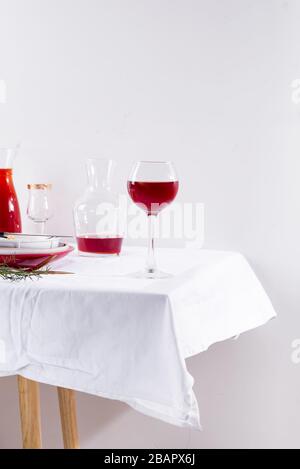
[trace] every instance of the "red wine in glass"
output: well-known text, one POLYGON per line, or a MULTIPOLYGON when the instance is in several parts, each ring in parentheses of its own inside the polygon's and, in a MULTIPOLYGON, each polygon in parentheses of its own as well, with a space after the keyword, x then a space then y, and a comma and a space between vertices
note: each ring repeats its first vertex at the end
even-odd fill
POLYGON ((83 253, 92 254, 104 254, 102 255, 111 254, 120 254, 121 249, 122 245, 123 239, 122 237, 100 237, 95 234, 89 234, 91 235, 79 236, 76 238, 77 242, 78 250, 83 253))
POLYGON ((179 185, 178 181, 128 181, 127 186, 129 194, 134 203, 147 212, 148 215, 156 215, 164 208, 174 200, 177 194, 179 185))

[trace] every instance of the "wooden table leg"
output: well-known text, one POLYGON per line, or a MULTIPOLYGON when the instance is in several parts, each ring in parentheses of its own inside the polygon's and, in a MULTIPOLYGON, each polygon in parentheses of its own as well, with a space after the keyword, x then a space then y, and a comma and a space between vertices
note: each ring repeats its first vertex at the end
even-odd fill
POLYGON ((39 449, 42 447, 41 430, 40 402, 39 389, 39 385, 37 382, 18 376, 19 405, 20 409, 21 426, 23 446, 24 449, 39 449))
POLYGON ((75 393, 73 390, 57 387, 58 393, 60 411, 63 440, 65 449, 79 449, 79 440, 77 424, 76 405, 75 393))

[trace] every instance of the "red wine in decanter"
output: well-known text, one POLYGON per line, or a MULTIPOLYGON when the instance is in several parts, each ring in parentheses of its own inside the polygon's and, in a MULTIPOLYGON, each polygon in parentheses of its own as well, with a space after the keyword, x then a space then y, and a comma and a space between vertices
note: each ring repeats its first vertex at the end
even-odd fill
POLYGON ((19 205, 13 181, 13 170, 10 168, 1 168, 0 171, 0 232, 14 232, 16 233, 21 232, 22 228, 21 223, 21 217, 19 205))
POLYGON ((114 237, 102 237, 95 234, 91 234, 84 236, 77 236, 77 242, 78 250, 83 253, 96 254, 120 254, 121 249, 123 240, 123 238, 118 236, 114 237))

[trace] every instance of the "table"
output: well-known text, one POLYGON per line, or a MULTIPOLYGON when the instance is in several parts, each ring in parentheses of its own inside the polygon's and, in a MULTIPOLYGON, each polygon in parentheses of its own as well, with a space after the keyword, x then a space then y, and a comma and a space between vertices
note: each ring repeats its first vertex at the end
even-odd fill
MULTIPOLYGON (((55 264, 55 269, 73 271, 75 275, 47 276, 37 281, 14 284, 0 280, 1 309, 0 314, 0 343, 4 352, 0 358, 0 376, 19 375, 20 396, 26 395, 25 405, 31 402, 37 416, 35 423, 39 427, 37 382, 58 386, 65 435, 73 429, 75 407, 72 389, 125 402, 138 411, 176 425, 201 429, 197 400, 193 392, 193 379, 186 368, 185 359, 206 350, 213 343, 227 339, 264 324, 276 315, 266 293, 244 257, 240 253, 186 249, 160 249, 157 253, 161 269, 174 273, 173 278, 157 280, 131 278, 128 274, 140 269, 144 261, 145 249, 126 248, 120 257, 96 258, 80 257, 75 253, 55 264)), ((39 430, 36 441, 39 445, 39 430)))

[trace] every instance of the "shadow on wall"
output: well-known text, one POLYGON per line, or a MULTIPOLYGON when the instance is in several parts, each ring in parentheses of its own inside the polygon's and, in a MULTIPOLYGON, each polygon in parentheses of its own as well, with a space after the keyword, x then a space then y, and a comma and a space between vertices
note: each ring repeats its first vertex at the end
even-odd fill
MULTIPOLYGON (((132 409, 124 403, 82 393, 76 393, 77 401, 79 433, 81 448, 104 448, 108 449, 119 448, 190 448, 192 431, 182 428, 178 428, 153 418, 147 417, 132 409)), ((21 448, 21 437, 19 415, 17 384, 16 377, 0 378, 0 413, 1 417, 0 430, 0 449, 21 448)), ((58 401, 55 387, 46 385, 40 385, 41 393, 43 448, 63 448, 60 424, 58 401)))
POLYGON ((82 448, 88 448, 93 447, 114 448, 118 443, 118 429, 119 421, 125 418, 126 421, 126 415, 130 410, 127 405, 121 402, 102 398, 82 393, 77 393, 78 422, 80 437, 80 443, 82 448), (91 445, 92 441, 95 443, 91 445))
MULTIPOLYGON (((82 448, 103 447, 103 435, 110 434, 110 429, 113 425, 118 426, 118 421, 127 410, 127 406, 117 401, 112 401, 95 396, 77 392, 76 395, 80 444, 82 448)), ((55 386, 41 385, 42 426, 43 430, 43 441, 44 447, 51 448, 60 448, 63 446, 60 423, 58 400, 55 386)), ((114 442, 114 438, 110 439, 112 445, 114 442)))
MULTIPOLYGON (((112 401, 94 396, 77 393, 78 416, 81 446, 86 446, 91 447, 91 441, 94 437, 101 442, 102 431, 108 432, 111 425, 130 409, 124 404, 116 401, 112 401)), ((0 432, 0 449, 21 448, 22 444, 21 439, 18 396, 17 385, 17 377, 0 378, 0 413, 1 417, 0 432)), ((60 423, 58 401, 56 388, 52 386, 40 385, 41 393, 42 424, 43 440, 43 446, 47 448, 59 448, 63 447, 60 423)), ((110 444, 114 444, 113 437, 110 444)))
POLYGON ((0 449, 6 449, 17 448, 21 447, 21 437, 19 419, 18 390, 17 392, 17 381, 16 377, 10 377, 8 378, 0 378, 0 413, 1 417, 0 430, 0 449))

